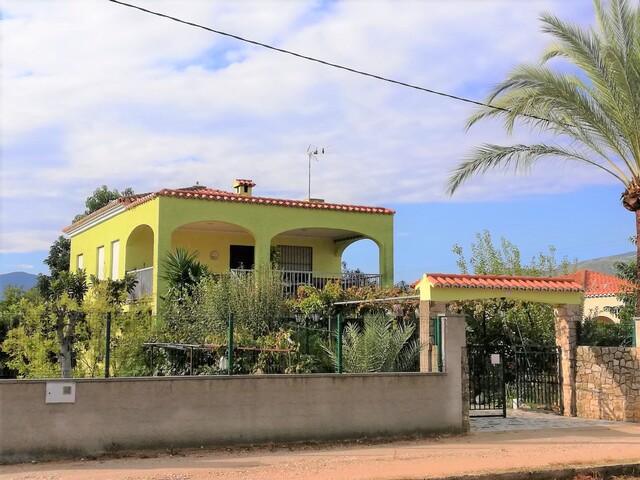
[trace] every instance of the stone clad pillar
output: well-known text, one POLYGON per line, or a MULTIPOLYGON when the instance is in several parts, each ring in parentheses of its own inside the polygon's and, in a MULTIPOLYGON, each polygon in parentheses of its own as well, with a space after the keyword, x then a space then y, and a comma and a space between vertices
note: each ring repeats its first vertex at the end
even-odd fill
POLYGON ((420 372, 433 372, 437 370, 437 351, 434 347, 433 329, 435 317, 439 314, 445 314, 446 306, 446 302, 436 302, 425 300, 421 300, 419 309, 420 313, 420 341, 423 347, 420 354, 420 372))
POLYGON ((556 345, 560 347, 561 377, 561 387, 563 414, 566 416, 576 416, 576 360, 577 338, 577 324, 581 318, 579 314, 580 310, 579 305, 567 305, 563 304, 554 306, 554 316, 556 340, 556 345))

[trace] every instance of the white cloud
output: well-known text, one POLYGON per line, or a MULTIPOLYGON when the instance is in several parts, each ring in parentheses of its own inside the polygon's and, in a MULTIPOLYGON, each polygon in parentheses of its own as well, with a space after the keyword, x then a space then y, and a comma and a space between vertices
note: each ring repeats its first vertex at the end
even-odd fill
POLYGON ((11 265, 17 268, 28 270, 30 269, 34 269, 34 265, 32 264, 18 264, 14 265, 11 265))
POLYGON ((47 230, 35 230, 22 231, 0 232, 0 254, 6 254, 21 253, 35 251, 48 251, 52 243, 60 234, 60 232, 47 230))
MULTIPOLYGON (((499 125, 485 124, 464 133, 464 121, 473 108, 466 104, 320 66, 106 2, 105 1, 3 2, 0 129, 4 151, 20 152, 2 159, 2 199, 12 205, 2 210, 3 240, 14 242, 8 249, 45 248, 75 213, 82 211, 85 197, 101 184, 144 191, 195 183, 227 189, 235 177, 251 177, 259 184, 255 194, 304 197, 307 193, 307 144, 332 145, 332 152, 312 165, 312 195, 339 202, 371 203, 443 201, 447 173, 473 146, 483 142, 507 143, 499 125), (43 142, 43 130, 59 139, 40 153, 28 153, 43 142), (24 220, 46 229, 47 235, 29 230, 24 220), (15 243, 18 233, 26 240, 15 243), (37 218, 24 213, 41 212, 37 218)), ((142 6, 323 59, 451 93, 479 98, 517 62, 536 59, 548 41, 539 33, 538 13, 546 9, 589 22, 590 6, 582 0, 533 0, 525 2, 493 1, 256 2, 136 1, 142 6)), ((553 170, 537 169, 530 178, 508 181, 497 172, 469 183, 453 201, 502 199, 520 195, 553 193, 610 181, 590 170, 573 169, 570 185, 553 170)), ((525 141, 529 134, 521 131, 516 138, 525 141)))

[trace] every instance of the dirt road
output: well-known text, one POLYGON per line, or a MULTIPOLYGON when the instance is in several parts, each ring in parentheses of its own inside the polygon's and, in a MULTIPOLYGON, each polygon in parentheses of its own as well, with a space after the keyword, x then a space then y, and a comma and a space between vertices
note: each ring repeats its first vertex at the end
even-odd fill
POLYGON ((640 425, 621 424, 615 425, 500 432, 478 432, 467 435, 394 442, 373 445, 353 444, 334 446, 309 446, 245 448, 222 450, 199 450, 178 452, 172 456, 165 452, 146 459, 136 456, 121 458, 7 466, 0 467, 0 480, 76 480, 80 479, 149 480, 250 479, 256 480, 277 479, 351 479, 396 479, 435 478, 449 475, 558 468, 565 466, 580 466, 640 462, 640 425))

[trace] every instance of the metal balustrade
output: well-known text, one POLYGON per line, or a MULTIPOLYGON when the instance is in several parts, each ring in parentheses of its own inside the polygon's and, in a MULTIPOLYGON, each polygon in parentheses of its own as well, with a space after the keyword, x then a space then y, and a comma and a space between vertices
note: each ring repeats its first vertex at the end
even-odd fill
MULTIPOLYGON (((345 273, 285 270, 281 270, 285 287, 286 293, 293 296, 297 291, 298 287, 308 285, 320 289, 324 288, 326 284, 332 281, 338 281, 341 287, 345 289, 352 287, 377 286, 381 285, 381 275, 356 272, 351 272, 345 273)), ((152 295, 153 289, 153 267, 149 267, 125 272, 134 276, 137 281, 136 287, 129 297, 130 300, 136 300, 144 296, 148 296, 152 295)), ((232 269, 231 273, 237 275, 247 274, 254 271, 250 269, 232 269)))
MULTIPOLYGON (((286 291, 290 294, 295 294, 299 286, 312 286, 321 289, 331 281, 338 281, 343 289, 352 287, 373 286, 379 286, 381 281, 381 274, 372 274, 356 272, 350 272, 346 273, 286 270, 281 270, 286 291)), ((238 275, 254 272, 250 269, 232 269, 231 273, 238 275)))
POLYGON ((129 275, 133 275, 137 281, 136 286, 129 296, 129 300, 136 300, 144 296, 151 296, 153 291, 153 267, 144 268, 133 270, 126 272, 129 275))

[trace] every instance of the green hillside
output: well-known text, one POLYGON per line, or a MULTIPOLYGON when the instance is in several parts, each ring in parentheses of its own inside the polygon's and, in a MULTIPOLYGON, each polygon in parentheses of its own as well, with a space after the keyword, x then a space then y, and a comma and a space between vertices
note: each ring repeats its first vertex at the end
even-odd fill
POLYGON ((626 253, 605 257, 582 261, 577 263, 577 270, 585 269, 615 275, 616 271, 614 267, 614 262, 626 262, 634 260, 636 257, 636 252, 630 252, 626 253))

